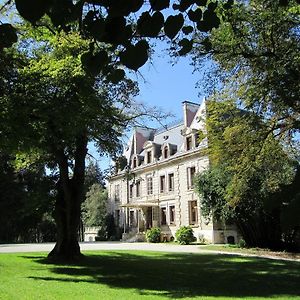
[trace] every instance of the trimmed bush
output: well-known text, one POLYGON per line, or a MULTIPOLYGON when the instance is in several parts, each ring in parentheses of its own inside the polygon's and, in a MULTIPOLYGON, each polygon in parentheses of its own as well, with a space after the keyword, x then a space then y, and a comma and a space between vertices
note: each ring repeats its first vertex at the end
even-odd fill
POLYGON ((146 238, 147 242, 153 243, 157 243, 160 242, 161 229, 157 227, 153 227, 153 228, 147 230, 146 233, 146 238))
POLYGON ((195 241, 196 241, 196 239, 194 235, 193 230, 190 226, 182 226, 177 230, 175 235, 176 239, 179 243, 183 245, 187 245, 195 241))

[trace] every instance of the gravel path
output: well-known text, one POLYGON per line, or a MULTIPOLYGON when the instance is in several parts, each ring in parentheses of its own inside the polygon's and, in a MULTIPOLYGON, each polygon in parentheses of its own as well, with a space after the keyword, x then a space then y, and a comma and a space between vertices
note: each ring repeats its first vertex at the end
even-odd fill
MULTIPOLYGON (((204 251, 199 249, 199 246, 195 245, 184 245, 168 244, 160 243, 158 244, 140 243, 110 242, 94 242, 90 243, 80 243, 81 250, 140 250, 153 251, 176 252, 198 253, 207 252, 212 252, 210 251, 204 251)), ((50 251, 54 248, 54 243, 43 243, 37 244, 34 243, 30 244, 0 244, 0 253, 28 252, 37 252, 50 251)))

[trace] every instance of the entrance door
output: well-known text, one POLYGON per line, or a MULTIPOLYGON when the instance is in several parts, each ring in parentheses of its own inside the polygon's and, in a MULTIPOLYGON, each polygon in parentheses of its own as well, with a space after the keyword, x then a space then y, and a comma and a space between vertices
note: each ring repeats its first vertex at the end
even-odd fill
POLYGON ((152 228, 152 207, 147 207, 146 218, 146 229, 152 228))

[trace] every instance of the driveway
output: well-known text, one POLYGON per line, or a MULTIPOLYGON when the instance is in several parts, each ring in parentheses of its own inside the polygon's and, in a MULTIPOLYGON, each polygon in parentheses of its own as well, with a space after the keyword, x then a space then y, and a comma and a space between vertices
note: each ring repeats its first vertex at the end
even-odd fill
MULTIPOLYGON (((170 252, 191 253, 205 253, 225 255, 235 255, 251 257, 261 257, 270 259, 281 260, 296 261, 300 261, 299 256, 297 258, 293 257, 284 257, 280 255, 268 254, 256 254, 240 253, 220 251, 207 250, 198 245, 182 245, 166 243, 143 243, 139 242, 137 243, 115 242, 84 242, 80 244, 81 250, 129 250, 154 251, 170 252)), ((54 248, 54 243, 33 243, 31 244, 0 244, 0 253, 36 252, 49 252, 54 248)))
MULTIPOLYGON (((136 243, 114 242, 87 242, 83 243, 80 243, 81 250, 141 250, 152 251, 175 252, 197 253, 212 252, 199 249, 199 245, 181 245, 162 243, 155 244, 145 243, 136 243)), ((30 244, 0 244, 0 253, 30 252, 49 252, 54 248, 54 243, 32 243, 30 244)))

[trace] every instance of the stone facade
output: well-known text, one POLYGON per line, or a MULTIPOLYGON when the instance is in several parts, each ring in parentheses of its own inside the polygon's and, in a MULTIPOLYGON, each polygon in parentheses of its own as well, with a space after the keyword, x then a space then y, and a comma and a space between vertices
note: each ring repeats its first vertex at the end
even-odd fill
POLYGON ((170 240, 175 237, 176 230, 183 226, 191 225, 199 242, 224 243, 233 238, 237 241, 237 234, 233 226, 224 228, 219 224, 208 221, 201 215, 199 197, 194 189, 193 180, 195 174, 203 172, 209 165, 209 160, 206 154, 207 144, 207 139, 199 140, 199 131, 205 133, 205 120, 206 112, 205 101, 200 105, 186 101, 183 104, 183 121, 176 124, 160 130, 141 128, 136 128, 125 150, 124 155, 127 160, 127 165, 124 170, 120 170, 110 178, 108 187, 109 195, 109 211, 114 215, 116 223, 124 233, 124 237, 130 238, 136 233, 143 233, 149 228, 159 226, 162 231, 162 239, 170 240), (130 175, 125 177, 126 173, 130 175))

